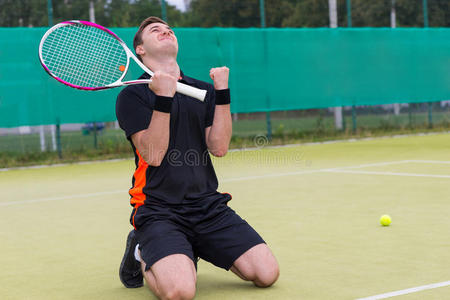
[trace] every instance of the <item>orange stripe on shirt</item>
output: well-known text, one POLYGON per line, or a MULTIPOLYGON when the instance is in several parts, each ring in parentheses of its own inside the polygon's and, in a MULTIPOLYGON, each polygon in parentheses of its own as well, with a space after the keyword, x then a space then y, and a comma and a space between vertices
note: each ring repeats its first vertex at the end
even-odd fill
POLYGON ((130 204, 137 209, 139 206, 143 205, 146 198, 145 194, 143 193, 143 189, 146 184, 146 172, 149 165, 143 159, 139 153, 136 148, 136 152, 139 158, 138 167, 133 175, 135 180, 133 187, 129 191, 130 197, 131 195, 130 204))
POLYGON ((132 224, 135 230, 137 230, 136 226, 135 225, 135 218, 137 211, 138 208, 135 208, 134 211, 134 213, 132 217, 132 224))

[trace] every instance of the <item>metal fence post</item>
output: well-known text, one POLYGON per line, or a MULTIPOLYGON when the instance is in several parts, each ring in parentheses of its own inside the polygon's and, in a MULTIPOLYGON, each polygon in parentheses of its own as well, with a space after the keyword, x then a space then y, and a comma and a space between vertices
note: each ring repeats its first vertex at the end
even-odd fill
POLYGON ((423 0, 423 13, 424 23, 424 27, 429 27, 428 10, 428 0, 423 0))
MULTIPOLYGON (((272 138, 272 133, 271 116, 270 111, 266 111, 266 116, 267 136, 269 142, 272 138)), ((265 4, 264 0, 260 0, 259 2, 260 6, 260 16, 261 28, 265 28, 266 27, 265 16, 265 4)), ((269 96, 268 96, 266 91, 266 101, 269 105, 270 101, 269 96)), ((265 41, 264 47, 263 51, 267 52, 267 42, 265 41)), ((267 55, 264 55, 264 59, 267 60, 267 55)), ((267 64, 266 60, 264 63, 267 64)), ((266 38, 265 35, 264 38, 266 38)))
POLYGON ((353 133, 356 133, 357 127, 357 116, 356 109, 355 105, 352 105, 352 129, 353 133))
POLYGON ((162 18, 166 23, 167 21, 166 5, 166 4, 165 0, 161 0, 161 14, 162 18))
POLYGON ((56 130, 56 141, 58 156, 61 160, 62 159, 62 155, 61 138, 60 121, 61 120, 57 119, 56 130))
POLYGON ((352 27, 352 23, 351 10, 351 0, 347 0, 346 2, 347 10, 347 27, 352 27))
POLYGON ((98 133, 97 122, 93 122, 94 139, 94 148, 97 149, 98 149, 98 133))
POLYGON ((52 0, 48 0, 47 3, 48 20, 48 23, 49 27, 53 26, 53 13, 52 0))
MULTIPOLYGON (((427 0, 423 0, 423 12, 424 24, 424 28, 425 28, 429 27, 428 10, 428 5, 427 0)), ((432 102, 428 102, 427 104, 428 108, 428 127, 431 128, 433 127, 433 123, 432 110, 433 104, 432 102)))
MULTIPOLYGON (((329 16, 330 28, 337 28, 338 23, 337 18, 337 4, 336 0, 328 0, 329 12, 329 16)), ((335 127, 338 130, 343 130, 343 111, 342 106, 336 106, 338 107, 334 107, 335 127)))
MULTIPOLYGON (((347 27, 352 27, 352 23, 351 6, 351 0, 347 0, 346 2, 347 10, 347 27)), ((357 128, 357 120, 356 109, 355 105, 352 105, 352 132, 355 133, 357 128)))

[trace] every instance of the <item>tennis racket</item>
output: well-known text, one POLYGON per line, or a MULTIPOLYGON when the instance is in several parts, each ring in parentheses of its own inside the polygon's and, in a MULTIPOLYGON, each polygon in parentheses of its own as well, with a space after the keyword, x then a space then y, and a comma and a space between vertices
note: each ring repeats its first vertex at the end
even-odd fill
MULTIPOLYGON (((153 76, 153 72, 138 59, 118 36, 108 29, 92 22, 73 20, 60 23, 50 28, 41 39, 39 47, 39 58, 42 65, 48 74, 60 82, 71 87, 83 90, 100 90, 128 85, 150 83, 152 79, 144 79, 128 81, 122 81, 128 70, 131 57, 148 75, 153 76)), ((203 101, 207 91, 177 82, 177 92, 203 101)))

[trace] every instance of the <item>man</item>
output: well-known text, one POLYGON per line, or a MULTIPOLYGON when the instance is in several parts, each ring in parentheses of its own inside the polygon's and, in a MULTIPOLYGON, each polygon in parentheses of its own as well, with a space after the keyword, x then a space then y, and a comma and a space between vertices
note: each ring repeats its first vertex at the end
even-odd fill
MULTIPOLYGON (((228 86, 228 67, 210 69, 210 76, 215 86, 189 77, 181 72, 176 60, 178 51, 177 37, 167 23, 156 17, 150 17, 142 22, 134 38, 134 47, 139 59, 155 73, 150 84, 129 86, 123 89, 117 99, 116 112, 119 123, 130 142, 135 154, 136 169, 132 181, 132 187, 129 191, 133 208, 130 221, 134 228, 128 236, 125 254, 120 267, 120 279, 127 288, 142 286, 143 277, 153 293, 161 299, 191 299, 195 296, 197 259, 201 258, 217 266, 231 271, 244 280, 252 281, 257 287, 268 287, 278 279, 279 271, 277 261, 264 241, 252 227, 226 205, 232 195, 217 192, 218 182, 209 155, 224 156, 227 151, 231 136, 230 96, 228 86), (176 93, 176 80, 207 91, 205 102, 176 93)), ((141 78, 149 78, 145 73, 141 78)))

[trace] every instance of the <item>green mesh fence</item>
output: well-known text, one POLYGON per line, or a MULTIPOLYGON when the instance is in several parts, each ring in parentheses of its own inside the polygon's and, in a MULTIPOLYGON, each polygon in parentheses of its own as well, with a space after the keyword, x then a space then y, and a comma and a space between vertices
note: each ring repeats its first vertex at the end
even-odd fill
MULTIPOLYGON (((372 28, 344 29, 289 29, 181 28, 176 30, 180 46, 179 63, 183 71, 188 75, 208 81, 209 68, 225 64, 231 68, 230 86, 232 93, 232 111, 241 113, 316 108, 349 105, 370 105, 396 103, 437 101, 450 99, 450 29, 444 28, 376 29, 372 28)), ((120 89, 95 92, 80 91, 64 86, 48 76, 39 64, 38 55, 38 43, 47 28, 0 28, 0 127, 14 127, 24 125, 57 124, 109 121, 115 120, 115 98, 120 89)), ((117 28, 113 29, 130 47, 136 28, 117 28)), ((131 68, 131 75, 125 79, 137 78, 142 72, 137 68, 131 68)))

